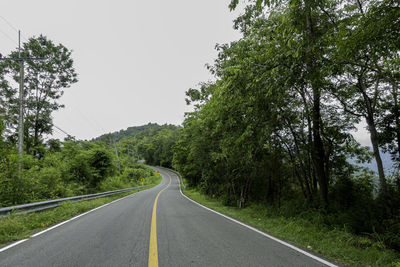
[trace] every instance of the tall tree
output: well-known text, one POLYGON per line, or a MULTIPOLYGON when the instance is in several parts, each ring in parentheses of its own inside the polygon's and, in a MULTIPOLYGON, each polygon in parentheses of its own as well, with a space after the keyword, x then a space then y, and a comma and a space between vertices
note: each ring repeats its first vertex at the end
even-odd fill
MULTIPOLYGON (((330 1, 299 0, 291 1, 280 1, 256 0, 256 7, 268 6, 260 16, 270 19, 280 13, 284 14, 283 23, 274 29, 283 36, 284 42, 279 44, 278 51, 282 54, 293 59, 286 67, 289 71, 296 70, 298 76, 292 76, 289 80, 292 88, 301 88, 307 97, 307 103, 309 110, 309 124, 311 143, 311 157, 315 174, 318 180, 319 187, 322 200, 326 203, 328 202, 328 190, 330 181, 329 168, 330 168, 329 157, 331 149, 329 142, 325 142, 324 137, 324 124, 321 105, 324 92, 326 91, 330 84, 327 80, 327 75, 325 66, 322 59, 331 45, 328 41, 332 30, 335 26, 330 16, 331 10, 334 10, 335 6, 334 2, 330 1)), ((239 1, 232 1, 230 7, 235 8, 239 1)), ((276 38, 276 34, 274 36, 269 38, 276 38)), ((278 62, 278 66, 283 64, 278 62)))
MULTIPOLYGON (((25 124, 24 122, 25 136, 25 147, 27 152, 35 155, 35 148, 42 143, 43 134, 48 134, 52 132, 52 112, 63 107, 58 100, 63 94, 63 89, 70 87, 73 83, 77 82, 77 74, 73 66, 73 61, 71 57, 71 51, 61 44, 56 45, 45 36, 41 35, 38 37, 33 37, 23 44, 21 55, 24 57, 42 57, 45 59, 40 61, 27 60, 25 64, 24 90, 25 92, 24 98, 25 124)), ((16 113, 18 103, 16 100, 16 84, 19 80, 19 65, 14 61, 3 61, 1 68, 12 75, 14 82, 2 82, 2 87, 5 89, 2 98, 7 101, 9 113, 16 113)), ((9 116, 8 124, 14 136, 17 123, 17 116, 9 116)), ((12 58, 18 58, 18 51, 14 51, 8 56, 12 58)))
POLYGON ((334 53, 335 57, 331 63, 343 67, 336 78, 340 84, 337 96, 345 108, 347 112, 365 119, 367 124, 375 159, 377 165, 380 184, 380 190, 384 197, 387 198, 387 183, 379 146, 387 144, 394 149, 393 145, 396 139, 400 141, 398 105, 398 95, 397 90, 399 82, 398 59, 399 47, 398 43, 400 30, 398 19, 400 15, 400 8, 396 1, 386 0, 382 1, 357 1, 356 3, 346 2, 343 9, 336 41, 337 49, 334 53))

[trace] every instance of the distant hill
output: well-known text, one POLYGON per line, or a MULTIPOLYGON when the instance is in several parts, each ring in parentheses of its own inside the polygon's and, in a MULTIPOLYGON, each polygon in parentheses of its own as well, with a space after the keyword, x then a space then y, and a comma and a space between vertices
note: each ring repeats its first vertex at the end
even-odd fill
MULTIPOLYGON (((390 172, 393 168, 394 167, 394 163, 391 158, 391 154, 390 153, 386 153, 381 151, 381 155, 383 166, 385 170, 386 173, 390 172)), ((365 167, 373 171, 377 174, 378 172, 377 166, 374 156, 369 164, 368 162, 365 163, 357 163, 355 159, 350 159, 349 162, 360 166, 365 167)), ((371 153, 373 151, 371 147, 370 149, 371 153)))
POLYGON ((148 131, 156 132, 162 129, 168 128, 171 129, 175 129, 179 127, 171 124, 159 125, 156 123, 151 123, 151 122, 146 125, 128 127, 127 129, 114 132, 106 134, 104 134, 91 140, 92 141, 94 142, 99 141, 105 138, 111 134, 114 138, 114 142, 118 142, 122 139, 128 137, 133 137, 144 132, 150 132, 148 131))

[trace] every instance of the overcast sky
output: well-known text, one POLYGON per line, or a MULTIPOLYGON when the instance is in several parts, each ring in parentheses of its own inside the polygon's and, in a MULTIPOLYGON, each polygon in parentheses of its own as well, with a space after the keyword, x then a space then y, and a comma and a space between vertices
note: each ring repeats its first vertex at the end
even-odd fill
MULTIPOLYGON (((79 75, 79 82, 66 89, 61 101, 67 107, 54 114, 54 124, 80 139, 88 139, 104 133, 151 122, 181 124, 184 118, 184 112, 189 110, 184 101, 186 89, 213 78, 205 68, 205 63, 212 63, 217 54, 214 48, 216 43, 226 43, 237 39, 241 36, 232 27, 232 20, 239 14, 230 12, 228 8, 229 0, 173 0, 95 1, 70 0, 66 1, 44 0, 26 1, 14 0, 1 0, 0 8, 0 53, 7 54, 17 46, 17 32, 3 18, 7 20, 14 28, 20 29, 25 38, 42 34, 72 50, 76 69, 79 75)), ((58 137, 64 138, 62 133, 54 133, 58 137)))
MULTIPOLYGON (((0 4, 0 53, 5 55, 17 47, 17 33, 15 29, 21 29, 24 39, 42 34, 57 43, 61 43, 73 52, 72 56, 79 76, 79 82, 66 89, 61 101, 66 107, 54 114, 54 124, 79 139, 89 139, 105 133, 145 124, 149 122, 181 124, 184 118, 184 112, 192 110, 185 103, 185 91, 191 87, 196 87, 199 82, 207 81, 213 78, 205 67, 205 63, 212 63, 217 54, 215 47, 216 43, 226 43, 240 38, 240 34, 232 28, 232 21, 241 11, 230 12, 228 6, 230 0, 141 0, 112 0, 63 0, 2 0, 0 4)), ((368 137, 365 133, 358 133, 358 139, 364 144, 369 144, 368 137)), ((55 129, 54 137, 63 139, 66 135, 55 129)))

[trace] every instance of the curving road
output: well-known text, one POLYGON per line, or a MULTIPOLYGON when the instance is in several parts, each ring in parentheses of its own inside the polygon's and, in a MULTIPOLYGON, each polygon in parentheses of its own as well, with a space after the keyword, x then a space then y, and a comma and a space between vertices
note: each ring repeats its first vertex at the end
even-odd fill
POLYGON ((336 265, 285 244, 280 243, 263 234, 206 209, 189 200, 180 193, 178 178, 174 173, 163 169, 158 169, 163 177, 161 184, 151 189, 133 194, 67 222, 57 227, 34 236, 14 246, 0 249, 0 266, 147 266, 332 266, 336 265))

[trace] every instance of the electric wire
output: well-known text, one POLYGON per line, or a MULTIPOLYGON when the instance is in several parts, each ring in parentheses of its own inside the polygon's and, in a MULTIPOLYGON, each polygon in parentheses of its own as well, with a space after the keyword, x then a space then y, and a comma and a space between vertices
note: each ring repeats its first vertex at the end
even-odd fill
POLYGON ((6 38, 7 36, 7 39, 13 43, 13 45, 17 44, 18 46, 18 42, 7 34, 7 33, 0 29, 0 31, 6 38))
POLYGON ((89 119, 82 111, 81 113, 81 110, 76 107, 75 108, 79 113, 80 115, 85 121, 89 123, 89 124, 92 128, 93 129, 97 131, 100 127, 100 129, 105 132, 102 126, 93 119, 89 119))
POLYGON ((72 103, 68 104, 75 110, 78 111, 80 117, 88 123, 88 126, 89 124, 91 128, 97 131, 100 130, 101 130, 105 135, 106 131, 98 121, 93 118, 93 116, 86 116, 77 106, 72 103))
MULTIPOLYGON (((18 29, 9 22, 4 16, 0 15, 0 18, 5 22, 7 22, 5 23, 15 31, 18 33, 18 29)), ((26 37, 21 33, 21 35, 23 38, 24 39, 27 41, 28 41, 26 37)))
POLYGON ((11 24, 6 18, 1 15, 0 14, 0 18, 4 20, 9 26, 17 32, 18 32, 18 29, 11 24))
POLYGON ((53 132, 47 137, 45 138, 47 139, 51 137, 54 137, 54 135, 61 135, 59 134, 64 135, 65 135, 65 134, 61 132, 61 131, 56 128, 53 128, 53 132))
POLYGON ((51 124, 59 131, 63 133, 69 137, 74 137, 74 136, 68 133, 59 127, 57 126, 53 123, 51 124))

